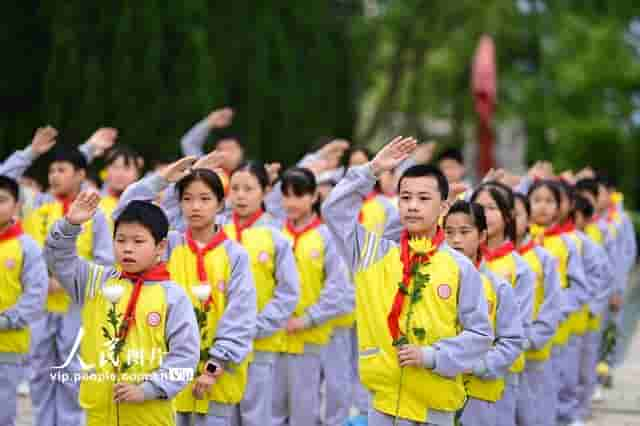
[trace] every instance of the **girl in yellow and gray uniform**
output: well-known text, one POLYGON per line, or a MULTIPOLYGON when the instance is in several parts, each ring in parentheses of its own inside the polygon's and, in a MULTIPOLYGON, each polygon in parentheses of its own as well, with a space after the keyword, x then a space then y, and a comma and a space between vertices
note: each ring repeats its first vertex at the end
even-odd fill
MULTIPOLYGON (((512 190, 498 183, 489 182, 480 186, 471 197, 471 202, 476 202, 483 206, 487 220, 488 232, 487 244, 482 248, 483 254, 483 264, 489 270, 506 280, 513 286, 518 304, 518 318, 522 325, 526 337, 525 348, 528 342, 533 315, 535 278, 535 273, 515 250, 515 219, 513 215, 514 203, 512 190)), ((520 394, 525 395, 529 393, 529 385, 526 381, 527 377, 523 374, 526 364, 525 354, 521 353, 509 370, 510 374, 505 378, 506 388, 503 396, 496 404, 496 409, 498 413, 496 426, 511 426, 516 418, 519 423, 527 422, 517 410, 520 394)))
POLYGON ((368 422, 370 426, 392 425, 396 415, 403 425, 453 425, 456 411, 463 407, 466 397, 462 373, 470 369, 491 347, 493 336, 480 275, 470 261, 443 242, 444 235, 437 225, 443 202, 447 197, 448 185, 441 171, 429 166, 414 166, 405 171, 399 183, 401 221, 406 228, 400 246, 366 231, 358 222, 358 216, 363 200, 372 189, 379 174, 394 168, 415 149, 415 140, 397 138, 378 153, 375 159, 366 165, 350 169, 325 202, 323 214, 354 276, 356 288, 356 321, 360 353, 359 364, 362 383, 373 393, 368 422), (409 291, 411 300, 404 302, 409 291))
POLYGON ((527 198, 519 193, 515 193, 516 248, 519 254, 536 274, 536 280, 534 290, 534 307, 529 336, 528 349, 525 354, 526 360, 524 374, 529 385, 529 392, 520 394, 517 409, 521 414, 520 418, 527 424, 553 426, 556 420, 556 394, 549 390, 554 388, 556 374, 550 361, 553 337, 562 318, 562 309, 565 302, 563 292, 561 291, 557 260, 528 234, 530 213, 530 207, 527 198))
MULTIPOLYGON (((522 352, 525 341, 524 332, 521 324, 513 319, 519 317, 519 308, 515 299, 514 290, 508 282, 489 271, 485 264, 481 268, 482 281, 489 308, 489 315, 495 334, 494 345, 484 358, 477 361, 470 374, 466 376, 465 383, 469 398, 460 419, 462 424, 468 426, 493 426, 498 424, 497 417, 496 402, 502 398, 505 387, 505 377, 509 374, 508 369, 522 352)), ((479 266, 482 255, 479 248, 487 239, 487 225, 483 209, 479 204, 457 201, 449 210, 444 220, 444 227, 448 244, 465 255, 479 266)))
POLYGON ((348 304, 348 279, 344 264, 338 255, 334 239, 320 219, 317 187, 314 175, 305 168, 293 168, 286 171, 267 199, 267 210, 279 219, 284 221, 283 233, 293 244, 297 267, 300 275, 300 298, 293 315, 287 323, 286 349, 276 360, 276 383, 274 391, 273 426, 318 424, 320 420, 320 386, 323 352, 327 350, 334 328, 342 325, 341 321, 350 322, 349 313, 353 307, 348 304))

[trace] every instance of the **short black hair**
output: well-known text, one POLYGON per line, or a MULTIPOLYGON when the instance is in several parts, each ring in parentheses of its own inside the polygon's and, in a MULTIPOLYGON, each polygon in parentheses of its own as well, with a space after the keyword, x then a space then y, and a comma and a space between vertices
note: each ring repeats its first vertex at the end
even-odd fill
POLYGON ((178 191, 179 199, 181 199, 187 187, 193 182, 200 181, 210 188, 219 203, 224 200, 225 193, 223 184, 218 174, 208 169, 203 169, 199 168, 197 169, 193 169, 189 174, 185 176, 176 183, 176 190, 178 191))
POLYGON ((270 185, 270 179, 267 171, 264 164, 256 161, 251 160, 241 163, 231 174, 232 177, 236 172, 245 171, 254 176, 257 180, 264 193, 270 185))
POLYGON ((139 224, 148 230, 152 235, 156 244, 166 239, 169 229, 169 223, 166 215, 162 209, 154 204, 149 202, 138 200, 134 200, 127 204, 127 205, 117 218, 114 225, 114 237, 120 224, 139 224))
POLYGON ((481 205, 463 200, 457 200, 448 211, 444 219, 443 223, 445 227, 449 217, 454 214, 459 213, 465 214, 471 217, 473 226, 480 232, 487 231, 487 224, 484 209, 481 205))
POLYGON ((135 150, 130 147, 126 145, 118 145, 110 150, 107 154, 105 158, 105 165, 108 166, 112 164, 120 158, 122 158, 125 166, 133 165, 136 169, 141 170, 141 161, 143 161, 143 157, 138 154, 135 150))
POLYGON ((447 180, 443 173, 438 168, 431 165, 419 164, 410 167, 403 172, 398 182, 397 189, 399 193, 402 181, 406 178, 429 177, 436 178, 438 190, 441 195, 442 200, 447 200, 449 193, 449 185, 447 180))
POLYGON ((531 208, 530 203, 528 199, 524 194, 516 192, 514 192, 514 201, 516 200, 520 201, 524 205, 527 216, 531 216, 531 208))
POLYGON ((574 212, 579 212, 583 215, 585 219, 590 220, 593 215, 595 211, 593 205, 584 197, 580 195, 576 195, 574 199, 574 212))
POLYGON ((218 129, 214 134, 215 137, 214 148, 217 148, 222 141, 233 141, 237 144, 240 149, 244 151, 244 147, 239 136, 236 131, 231 128, 224 128, 222 129, 218 129))
POLYGON ((53 151, 50 164, 56 162, 66 162, 71 164, 75 170, 88 170, 88 164, 87 160, 83 154, 79 151, 77 147, 68 147, 56 146, 53 151))
POLYGON ((588 192, 596 198, 598 197, 600 190, 599 185, 601 184, 594 178, 584 178, 575 183, 575 190, 579 192, 588 192))
POLYGON ((484 186, 491 186, 497 189, 502 193, 505 198, 510 209, 514 210, 515 206, 514 192, 512 188, 501 182, 497 181, 490 181, 480 185, 478 190, 484 186))
POLYGON ((0 175, 0 190, 6 190, 13 197, 16 202, 19 200, 19 185, 16 180, 4 175, 0 175))
POLYGON ((449 159, 457 162, 461 165, 464 165, 464 158, 463 154, 461 150, 457 148, 448 148, 443 151, 439 154, 437 158, 436 163, 438 163, 443 160, 449 159))

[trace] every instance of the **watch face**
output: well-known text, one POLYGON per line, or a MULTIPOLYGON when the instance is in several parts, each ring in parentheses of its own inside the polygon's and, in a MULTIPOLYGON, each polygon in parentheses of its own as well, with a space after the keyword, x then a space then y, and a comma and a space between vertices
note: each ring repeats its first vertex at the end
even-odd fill
POLYGON ((207 372, 211 373, 215 373, 216 369, 217 371, 217 366, 211 363, 209 363, 206 368, 207 372))

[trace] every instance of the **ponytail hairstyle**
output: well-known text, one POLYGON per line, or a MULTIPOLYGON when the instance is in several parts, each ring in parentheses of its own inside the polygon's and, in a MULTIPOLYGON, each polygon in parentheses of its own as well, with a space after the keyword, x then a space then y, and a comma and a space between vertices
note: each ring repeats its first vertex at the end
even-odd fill
POLYGON ((195 181, 199 181, 209 187, 219 203, 223 203, 224 199, 224 188, 219 176, 214 172, 208 169, 195 169, 185 176, 176 183, 176 190, 178 191, 179 199, 182 200, 184 192, 189 185, 195 181))
POLYGON ((505 193, 504 189, 494 182, 490 182, 481 185, 473 194, 470 201, 474 204, 481 193, 486 192, 496 204, 505 225, 504 230, 504 237, 514 242, 516 241, 516 230, 514 212, 513 193, 509 189, 510 197, 505 193))
MULTIPOLYGON (((281 178, 281 183, 282 193, 286 196, 292 196, 301 197, 306 195, 317 196, 317 184, 315 176, 309 169, 298 167, 294 167, 285 171, 281 178)), ((312 211, 315 212, 319 217, 321 214, 321 202, 318 197, 312 206, 312 211)))

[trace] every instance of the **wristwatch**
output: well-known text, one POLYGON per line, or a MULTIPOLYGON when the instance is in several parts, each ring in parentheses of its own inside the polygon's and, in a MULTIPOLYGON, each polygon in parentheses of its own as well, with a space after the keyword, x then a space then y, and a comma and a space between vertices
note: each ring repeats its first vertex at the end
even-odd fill
POLYGON ((205 369, 206 373, 213 375, 217 370, 219 367, 218 365, 211 361, 207 361, 207 362, 205 365, 205 369))

